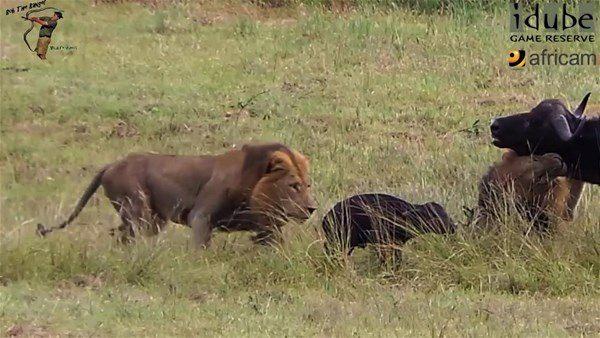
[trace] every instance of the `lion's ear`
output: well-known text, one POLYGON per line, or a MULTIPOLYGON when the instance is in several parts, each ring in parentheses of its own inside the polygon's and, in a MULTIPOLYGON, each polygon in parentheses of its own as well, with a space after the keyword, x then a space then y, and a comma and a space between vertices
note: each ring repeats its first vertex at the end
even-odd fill
POLYGON ((519 157, 517 153, 511 149, 504 149, 502 156, 502 160, 506 162, 509 162, 519 157))
POLYGON ((296 162, 299 168, 302 173, 308 173, 309 169, 309 158, 305 155, 295 150, 291 150, 296 160, 296 162))
POLYGON ((270 173, 278 171, 288 171, 292 164, 290 157, 286 154, 280 151, 277 151, 272 154, 267 167, 267 173, 270 173))
POLYGON ((308 163, 309 162, 309 158, 305 155, 295 150, 292 150, 293 155, 295 156, 298 161, 304 162, 308 163))

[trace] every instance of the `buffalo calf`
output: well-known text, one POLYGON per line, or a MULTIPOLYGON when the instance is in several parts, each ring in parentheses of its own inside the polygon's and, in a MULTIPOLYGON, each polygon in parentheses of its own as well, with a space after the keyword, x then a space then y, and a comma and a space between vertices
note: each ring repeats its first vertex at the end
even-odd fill
POLYGON ((322 224, 326 239, 325 250, 330 253, 335 250, 350 255, 355 247, 365 248, 367 244, 388 244, 392 246, 400 245, 419 234, 431 232, 441 234, 454 231, 456 227, 452 220, 441 205, 433 202, 422 204, 412 204, 397 197, 385 194, 361 194, 350 197, 339 202, 325 215, 322 224))

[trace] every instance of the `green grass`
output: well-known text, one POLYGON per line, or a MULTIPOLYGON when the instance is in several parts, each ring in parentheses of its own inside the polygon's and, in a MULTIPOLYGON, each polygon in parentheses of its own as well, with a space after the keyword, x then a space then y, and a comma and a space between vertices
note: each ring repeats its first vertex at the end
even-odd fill
MULTIPOLYGON (((476 204, 477 182, 490 164, 500 158, 500 151, 490 145, 487 124, 491 117, 527 110, 543 98, 557 97, 574 105, 587 91, 600 92, 598 67, 555 67, 509 70, 506 64, 507 38, 506 13, 471 10, 459 15, 420 14, 404 7, 391 10, 360 9, 337 14, 314 6, 266 8, 235 2, 180 3, 176 6, 154 8, 131 4, 89 6, 84 0, 54 3, 67 12, 53 36, 53 44, 78 46, 75 52, 50 51, 48 63, 39 62, 25 47, 20 35, 28 26, 14 15, 1 17, 1 142, 0 335, 21 330, 24 334, 127 335, 351 335, 550 336, 599 334, 600 300, 600 189, 587 187, 576 220, 550 239, 523 235, 523 222, 512 218, 495 233, 463 229, 453 236, 423 236, 406 245, 399 266, 379 266, 375 253, 365 249, 344 263, 331 262, 322 252, 319 218, 338 200, 357 192, 384 191, 414 202, 437 201, 458 221, 464 221, 462 207, 476 204), (319 212, 305 224, 291 224, 285 231, 286 243, 276 248, 251 246, 247 234, 216 234, 212 249, 198 254, 190 249, 188 229, 174 226, 157 238, 141 240, 126 248, 115 243, 107 231, 119 223, 107 200, 99 192, 70 229, 41 240, 33 235, 36 222, 55 224, 65 218, 99 167, 135 150, 185 154, 220 153, 236 143, 274 140, 285 143, 309 155, 319 212)), ((561 50, 593 50, 590 46, 561 45, 561 50)), ((598 99, 592 96, 588 113, 599 113, 598 99)))

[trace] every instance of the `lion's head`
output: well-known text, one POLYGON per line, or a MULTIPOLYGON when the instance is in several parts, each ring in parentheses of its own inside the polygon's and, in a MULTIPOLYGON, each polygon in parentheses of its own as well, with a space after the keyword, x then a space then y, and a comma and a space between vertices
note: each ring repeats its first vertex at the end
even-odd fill
POLYGON ((307 220, 316 209, 316 203, 311 194, 311 183, 308 175, 309 167, 309 162, 303 155, 296 151, 284 149, 274 151, 270 155, 266 172, 264 175, 253 188, 250 200, 250 209, 255 212, 269 216, 275 219, 286 220, 290 218, 298 220, 307 220))
POLYGON ((515 204, 518 209, 529 217, 534 217, 546 209, 555 197, 555 188, 558 183, 557 177, 566 175, 567 167, 559 155, 551 153, 543 155, 519 156, 513 150, 507 150, 503 155, 501 162, 495 164, 481 180, 479 195, 479 206, 484 212, 493 214, 502 210, 506 205, 515 204))
POLYGON ((496 184, 500 185, 505 189, 514 189, 515 194, 531 199, 547 192, 551 189, 551 184, 556 177, 565 175, 567 170, 565 163, 559 155, 550 153, 544 155, 518 156, 513 150, 507 150, 503 155, 502 162, 492 170, 496 184))

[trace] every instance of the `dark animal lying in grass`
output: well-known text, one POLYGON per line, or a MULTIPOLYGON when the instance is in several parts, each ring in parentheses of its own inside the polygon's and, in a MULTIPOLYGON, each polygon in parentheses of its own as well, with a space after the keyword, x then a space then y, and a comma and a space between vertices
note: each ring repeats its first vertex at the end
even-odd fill
POLYGON ((544 155, 520 156, 512 150, 506 150, 501 162, 494 164, 482 178, 479 187, 478 210, 478 224, 487 226, 496 223, 505 214, 510 213, 511 208, 516 208, 523 218, 531 222, 539 230, 547 230, 553 219, 572 220, 577 205, 583 188, 583 182, 558 176, 567 174, 567 167, 559 155, 550 153, 544 155))
POLYGON ((69 218, 57 227, 48 229, 38 224, 38 231, 42 236, 55 229, 64 228, 74 220, 100 185, 104 187, 104 192, 120 215, 123 223, 120 228, 123 241, 127 241, 139 230, 151 236, 159 232, 169 220, 192 228, 194 242, 197 248, 208 246, 213 229, 232 231, 244 230, 257 232, 256 242, 262 243, 273 237, 286 219, 306 220, 316 208, 312 195, 308 173, 308 160, 300 153, 280 144, 264 144, 260 145, 246 145, 217 156, 185 156, 146 154, 133 154, 106 166, 98 172, 86 190, 69 218))
POLYGON ((600 184, 600 118, 591 118, 587 120, 582 116, 591 93, 588 93, 574 112, 570 112, 561 101, 555 99, 542 101, 529 112, 493 119, 490 127, 494 145, 501 148, 510 148, 521 156, 533 154, 538 155, 549 153, 558 153, 568 166, 566 176, 593 184, 600 184))
POLYGON ((388 245, 392 247, 402 244, 419 234, 431 232, 441 234, 455 231, 456 226, 441 205, 433 202, 422 204, 412 204, 397 197, 385 194, 362 194, 353 196, 337 203, 325 216, 322 223, 323 230, 326 237, 325 249, 329 253, 336 251, 349 254, 357 247, 363 248, 368 244, 388 245))

